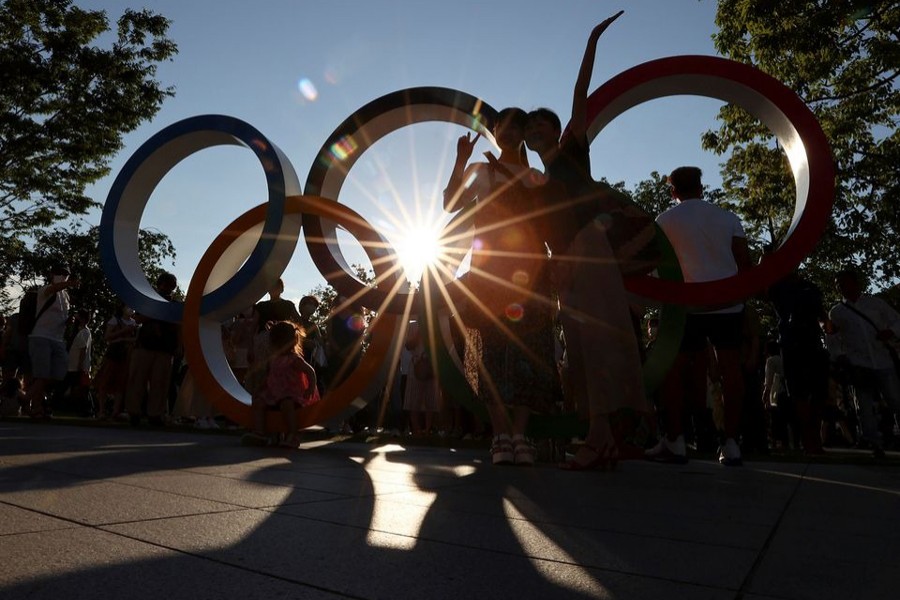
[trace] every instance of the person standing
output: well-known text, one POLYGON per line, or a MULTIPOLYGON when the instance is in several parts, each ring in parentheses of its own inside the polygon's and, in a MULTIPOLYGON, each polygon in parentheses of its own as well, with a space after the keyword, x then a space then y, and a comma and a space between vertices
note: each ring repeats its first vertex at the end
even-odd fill
MULTIPOLYGON (((127 387, 126 406, 130 421, 134 427, 140 424, 142 412, 141 405, 146 397, 146 413, 149 423, 154 426, 162 426, 167 412, 167 402, 174 358, 179 348, 179 325, 148 317, 138 314, 135 319, 140 326, 135 347, 131 354, 127 387)), ((177 285, 177 279, 172 273, 162 272, 156 280, 156 290, 165 300, 171 300, 177 285)))
POLYGON ((880 298, 865 294, 858 273, 848 269, 837 274, 837 284, 843 299, 830 310, 831 332, 826 338, 832 358, 849 373, 850 383, 855 389, 863 438, 872 445, 876 457, 883 456, 882 440, 874 410, 880 396, 895 414, 900 414, 900 376, 895 362, 900 334, 900 314, 880 298))
MULTIPOLYGON (((744 387, 741 369, 741 352, 744 304, 740 303, 713 311, 692 313, 688 315, 679 353, 663 384, 662 401, 665 412, 665 435, 654 448, 647 451, 646 458, 661 462, 683 463, 687 461, 683 430, 683 409, 686 397, 690 406, 700 409, 705 405, 705 394, 709 360, 707 344, 712 343, 722 380, 724 407, 724 443, 719 450, 719 463, 728 466, 742 465, 742 455, 738 444, 744 387)), ((733 276, 751 265, 746 237, 741 221, 736 215, 703 199, 702 172, 698 167, 684 166, 673 170, 668 179, 676 205, 659 215, 657 223, 671 242, 681 266, 685 282, 715 281, 733 276)))
POLYGON ((290 321, 296 324, 300 324, 301 318, 297 310, 292 301, 281 297, 284 292, 284 282, 280 277, 269 291, 269 300, 258 302, 254 307, 254 313, 257 325, 256 328, 257 334, 267 329, 267 323, 282 321, 290 321))
POLYGON ((69 392, 72 406, 80 412, 84 412, 92 416, 96 414, 97 409, 92 404, 89 393, 90 389, 90 377, 92 362, 92 335, 89 328, 90 320, 90 313, 84 309, 75 311, 73 321, 75 333, 68 351, 67 371, 65 386, 69 392))
POLYGON ((824 332, 822 326, 828 319, 824 309, 822 293, 818 287, 795 271, 769 288, 768 295, 778 315, 779 342, 783 364, 787 401, 778 406, 788 423, 795 424, 800 430, 795 432, 806 454, 822 454, 821 425, 822 416, 829 392, 829 356, 823 341, 824 332), (784 414, 788 407, 794 414, 784 414))
MULTIPOLYGON (((463 136, 458 140, 455 166, 444 195, 444 208, 449 211, 461 209, 472 215, 475 236, 470 270, 463 279, 466 293, 462 322, 481 342, 482 351, 477 358, 479 396, 486 404, 494 436, 491 452, 492 463, 530 465, 535 462, 534 449, 525 437, 530 414, 551 412, 562 393, 554 358, 554 311, 548 273, 549 261, 542 231, 545 218, 532 182, 536 173, 528 166, 524 144, 527 115, 522 109, 511 107, 500 111, 493 133, 501 152, 499 159, 486 152, 487 161, 467 165, 478 137, 463 136)), ((408 346, 417 361, 424 348, 408 346)), ((420 387, 414 362, 412 386, 420 387)))
POLYGON ((123 418, 122 408, 126 387, 130 354, 137 335, 138 326, 133 317, 135 311, 121 303, 115 313, 106 323, 104 334, 106 345, 106 351, 94 382, 97 398, 97 418, 105 418, 108 398, 113 396, 113 405, 109 416, 118 419, 123 418))
POLYGON ((608 236, 606 221, 615 192, 592 180, 587 131, 587 99, 599 36, 621 15, 621 11, 594 27, 589 37, 574 89, 571 118, 564 134, 559 117, 550 109, 540 108, 529 113, 525 133, 527 147, 538 154, 544 166, 547 179, 543 192, 554 210, 548 215, 544 238, 552 251, 555 264, 554 275, 561 306, 560 319, 565 333, 568 364, 568 388, 575 396, 575 403, 589 418, 589 430, 584 444, 571 460, 559 465, 566 470, 589 470, 614 465, 620 452, 610 422, 610 416, 625 409, 648 417, 650 413, 641 378, 640 351, 624 286, 620 265, 608 236))
POLYGON ((49 415, 46 398, 51 383, 62 381, 65 377, 67 370, 68 354, 64 338, 70 306, 70 300, 67 290, 79 286, 79 280, 70 278, 70 272, 67 266, 60 264, 53 266, 50 271, 49 283, 38 290, 33 325, 28 337, 28 350, 33 378, 27 390, 26 407, 32 417, 37 418, 49 415))

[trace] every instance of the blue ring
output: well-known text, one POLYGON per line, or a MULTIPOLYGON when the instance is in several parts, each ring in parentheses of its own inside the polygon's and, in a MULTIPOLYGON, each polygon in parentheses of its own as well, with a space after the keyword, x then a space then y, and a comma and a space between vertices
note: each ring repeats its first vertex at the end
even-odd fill
POLYGON ((253 151, 264 170, 268 193, 266 217, 260 238, 243 263, 230 278, 217 288, 204 294, 201 315, 225 319, 263 296, 289 262, 300 233, 300 218, 284 219, 285 195, 301 194, 301 187, 294 168, 284 154, 253 126, 239 119, 222 115, 202 115, 176 122, 150 138, 128 160, 113 183, 102 212, 100 227, 101 263, 113 290, 124 302, 143 315, 169 322, 181 322, 183 303, 164 300, 156 294, 143 272, 138 257, 138 240, 141 216, 154 189, 169 170, 186 157, 200 150, 221 145, 241 145, 253 151))

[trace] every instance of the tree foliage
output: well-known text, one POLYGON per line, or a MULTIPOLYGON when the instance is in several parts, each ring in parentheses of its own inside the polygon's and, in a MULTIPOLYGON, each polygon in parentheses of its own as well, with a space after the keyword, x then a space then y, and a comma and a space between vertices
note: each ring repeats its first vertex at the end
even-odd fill
POLYGON ((85 187, 109 173, 109 160, 123 147, 122 136, 157 113, 165 99, 175 93, 172 87, 164 87, 155 78, 158 64, 171 59, 177 51, 176 45, 165 36, 170 21, 147 10, 125 10, 111 31, 106 12, 79 9, 71 0, 4 0, 0 5, 0 239, 0 278, 9 276, 7 259, 22 249, 23 240, 39 229, 85 212, 97 203, 85 195, 85 187))
MULTIPOLYGON (((312 318, 322 332, 327 336, 328 320, 334 310, 337 297, 337 292, 333 286, 327 284, 325 285, 318 285, 307 294, 317 298, 320 303, 312 318)), ((358 264, 350 265, 353 270, 355 277, 365 285, 370 286, 374 286, 376 278, 374 272, 370 269, 358 264)), ((367 327, 376 314, 366 308, 363 312, 367 327)))
MULTIPOLYGON (((719 30, 714 37, 717 50, 726 57, 756 66, 792 88, 815 113, 830 143, 837 170, 835 202, 832 223, 807 265, 811 278, 828 288, 834 271, 851 263, 886 286, 900 278, 900 251, 896 242, 900 229, 900 138, 897 128, 900 111, 900 1, 865 2, 858 0, 719 0, 716 22, 719 30)), ((785 234, 793 212, 794 186, 786 158, 770 132, 754 118, 735 105, 727 105, 719 112, 720 128, 703 135, 704 147, 727 156, 722 172, 725 192, 741 201, 734 208, 742 216, 750 237, 777 242, 785 234)))

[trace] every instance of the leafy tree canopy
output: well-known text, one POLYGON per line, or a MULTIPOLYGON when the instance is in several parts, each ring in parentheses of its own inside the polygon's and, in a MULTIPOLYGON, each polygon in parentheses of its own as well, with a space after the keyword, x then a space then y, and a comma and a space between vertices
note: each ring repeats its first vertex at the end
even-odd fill
MULTIPOLYGON (((831 287, 834 271, 853 263, 881 289, 897 282, 900 272, 900 251, 896 242, 900 233, 900 138, 897 128, 900 111, 900 35, 900 1, 865 2, 858 0, 719 0, 716 21, 720 31, 713 37, 718 51, 729 58, 757 66, 795 90, 816 115, 830 143, 837 170, 836 195, 832 223, 807 265, 808 274, 824 288, 831 287)), ((742 109, 728 104, 719 112, 720 128, 703 135, 704 147, 727 156, 722 170, 725 194, 740 200, 733 208, 743 217, 749 236, 766 241, 779 241, 787 230, 793 210, 794 186, 786 159, 770 132, 742 109)))
POLYGON ((174 88, 162 86, 155 78, 158 63, 172 59, 178 49, 165 35, 170 21, 147 10, 125 10, 112 32, 105 12, 79 9, 71 0, 4 0, 0 5, 0 240, 0 284, 10 276, 9 263, 23 247, 28 236, 61 220, 84 213, 97 203, 85 195, 85 187, 109 173, 109 161, 122 147, 122 136, 156 114, 167 97, 174 95, 174 88))

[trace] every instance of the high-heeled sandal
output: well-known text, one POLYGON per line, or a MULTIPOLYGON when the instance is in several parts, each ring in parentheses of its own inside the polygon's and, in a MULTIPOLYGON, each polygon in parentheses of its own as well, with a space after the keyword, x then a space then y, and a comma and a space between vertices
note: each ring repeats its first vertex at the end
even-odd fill
POLYGON ((559 464, 560 470, 578 471, 601 470, 614 470, 618 462, 618 448, 614 443, 608 442, 600 449, 586 443, 582 447, 594 452, 595 457, 585 463, 579 462, 576 459, 577 455, 570 459, 559 464))

